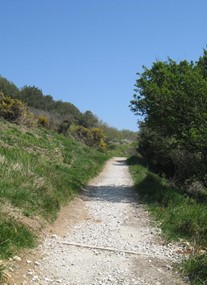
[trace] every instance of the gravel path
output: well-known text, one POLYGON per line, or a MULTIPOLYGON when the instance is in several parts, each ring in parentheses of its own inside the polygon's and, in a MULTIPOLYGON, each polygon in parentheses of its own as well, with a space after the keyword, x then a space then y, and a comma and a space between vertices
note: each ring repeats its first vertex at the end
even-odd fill
POLYGON ((86 218, 73 225, 66 225, 67 229, 65 235, 52 234, 44 239, 44 243, 40 246, 41 256, 26 273, 27 281, 20 284, 49 285, 54 285, 58 284, 69 285, 102 285, 116 285, 120 284, 127 285, 136 285, 151 284, 155 285, 166 284, 164 285, 185 284, 172 269, 172 264, 180 259, 180 256, 176 253, 179 249, 178 245, 168 245, 164 244, 159 235, 159 230, 151 225, 148 213, 145 211, 132 187, 132 181, 124 158, 114 158, 108 161, 103 171, 100 175, 90 182, 87 188, 80 197, 87 209, 88 213, 86 218))

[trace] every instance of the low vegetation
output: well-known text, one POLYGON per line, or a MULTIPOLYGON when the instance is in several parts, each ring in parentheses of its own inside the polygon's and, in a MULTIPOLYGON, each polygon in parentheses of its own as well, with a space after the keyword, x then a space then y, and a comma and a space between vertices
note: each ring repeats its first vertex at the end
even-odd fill
POLYGON ((68 202, 81 188, 90 178, 99 172, 104 162, 108 158, 107 154, 99 151, 95 148, 91 148, 73 139, 46 128, 35 128, 14 124, 1 119, 0 122, 0 131, 1 135, 0 146, 0 198, 1 202, 0 221, 0 259, 7 258, 15 253, 21 248, 35 246, 36 234, 23 221, 23 217, 30 219, 37 217, 41 220, 50 221, 54 221, 61 206, 68 202))
MULTIPOLYGON (((98 117, 88 110, 83 113, 75 106, 72 103, 54 100, 52 96, 43 94, 42 90, 35 86, 23 86, 22 88, 18 88, 15 84, 4 77, 0 76, 0 92, 11 102, 21 102, 27 107, 31 118, 31 114, 33 119, 28 121, 34 121, 38 124, 66 135, 71 135, 71 131, 74 131, 74 126, 77 130, 79 128, 84 128, 85 132, 81 131, 81 137, 83 138, 83 142, 88 142, 88 133, 94 128, 98 128, 100 133, 102 131, 105 137, 103 142, 103 138, 102 136, 100 144, 103 148, 112 143, 119 143, 123 140, 127 140, 132 141, 136 139, 138 133, 127 130, 119 130, 108 125, 100 120, 98 117), (85 133, 86 137, 82 136, 85 133)), ((28 120, 27 115, 21 118, 26 122, 28 120)), ((80 135, 78 139, 80 140, 80 135)))
POLYGON ((205 284, 207 277, 207 217, 207 205, 203 203, 199 203, 194 199, 186 195, 184 195, 177 189, 171 186, 170 185, 167 179, 159 177, 158 175, 148 170, 141 157, 131 157, 128 162, 132 176, 133 177, 136 189, 139 192, 141 201, 146 204, 148 208, 157 221, 159 221, 164 235, 167 240, 188 241, 191 245, 189 253, 191 254, 189 260, 183 262, 181 270, 183 274, 188 275, 193 285, 194 284, 205 284))
MULTIPOLYGON (((3 277, 4 260, 16 254, 22 249, 35 246, 38 239, 38 230, 31 225, 38 220, 40 227, 45 223, 54 221, 61 207, 76 195, 91 177, 95 176, 101 169, 105 160, 109 158, 111 154, 110 150, 111 146, 110 138, 106 137, 97 118, 89 111, 82 114, 71 104, 51 101, 51 106, 60 106, 56 113, 52 110, 46 111, 30 108, 19 98, 21 93, 29 100, 29 90, 35 93, 30 95, 35 108, 38 99, 44 106, 46 97, 34 87, 25 87, 21 92, 10 82, 0 77, 0 281, 3 277), (70 113, 71 107, 74 112, 70 113)), ((134 133, 127 131, 120 131, 122 137, 118 138, 119 131, 102 124, 105 129, 115 134, 116 143, 113 149, 113 153, 119 148, 121 138, 134 133)))
POLYGON ((113 155, 126 155, 126 148, 131 151, 133 142, 137 136, 135 132, 124 130, 120 131, 102 122, 90 111, 82 113, 72 103, 53 100, 52 96, 43 94, 41 89, 34 86, 25 86, 19 89, 10 81, 0 76, 0 283, 3 276, 4 260, 16 254, 22 249, 36 245, 40 228, 46 223, 54 221, 60 208, 75 196, 91 177, 95 176, 101 169, 106 159, 113 155), (35 227, 38 222, 38 229, 35 227))
MULTIPOLYGON (((29 230, 26 226, 20 223, 13 218, 9 217, 5 215, 1 214, 0 219, 0 234, 1 240, 0 253, 0 257, 5 259, 6 258, 10 257, 18 250, 22 248, 29 248, 33 247, 36 243, 36 239, 37 239, 36 235, 29 230)), ((0 270, 1 272, 1 267, 0 270)))

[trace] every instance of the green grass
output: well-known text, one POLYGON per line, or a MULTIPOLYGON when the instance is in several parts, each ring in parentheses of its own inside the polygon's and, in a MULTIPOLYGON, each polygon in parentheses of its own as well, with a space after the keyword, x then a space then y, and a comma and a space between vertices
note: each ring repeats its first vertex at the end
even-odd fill
MULTIPOLYGON (((137 191, 139 192, 141 201, 146 204, 153 216, 160 222, 163 233, 168 240, 177 240, 182 239, 190 241, 196 248, 207 248, 207 205, 199 203, 193 199, 181 193, 176 189, 170 187, 168 181, 147 170, 142 161, 141 158, 133 157, 128 160, 128 164, 130 165, 130 169, 137 191)), ((201 262, 201 257, 197 256, 193 256, 181 266, 184 274, 188 274, 190 276, 192 284, 205 284, 207 277, 207 254, 204 254, 201 262), (195 276, 194 271, 198 274, 196 281, 192 276, 195 276)))
POLYGON ((115 157, 129 157, 136 153, 137 143, 137 141, 133 141, 128 143, 122 143, 112 144, 110 145, 109 143, 108 152, 109 152, 111 156, 115 157))
MULTIPOLYGON (((61 206, 65 204, 75 196, 80 191, 81 187, 86 184, 88 180, 99 172, 108 157, 108 155, 86 146, 70 138, 46 129, 28 128, 8 123, 0 119, 0 196, 1 206, 7 203, 12 207, 21 211, 25 216, 30 217, 38 216, 49 221, 54 221, 61 206)), ((11 255, 17 249, 33 245, 32 241, 34 236, 26 227, 13 218, 6 216, 0 211, 0 259, 11 255), (12 238, 15 231, 17 238, 12 238)))
POLYGON ((10 218, 1 216, 0 219, 0 254, 1 258, 7 258, 12 256, 18 249, 25 248, 30 248, 36 245, 36 238, 35 234, 31 233, 25 226, 10 218))
POLYGON ((203 285, 207 284, 207 254, 202 254, 204 255, 197 255, 193 256, 187 261, 183 262, 182 266, 182 270, 183 274, 188 274, 190 278, 192 284, 199 285, 203 285))

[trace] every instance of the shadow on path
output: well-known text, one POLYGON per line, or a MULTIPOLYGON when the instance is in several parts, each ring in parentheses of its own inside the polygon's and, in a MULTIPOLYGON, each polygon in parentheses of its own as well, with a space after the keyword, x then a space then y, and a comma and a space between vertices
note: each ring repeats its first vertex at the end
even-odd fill
POLYGON ((133 203, 137 202, 138 204, 138 194, 134 191, 134 187, 118 186, 113 186, 109 185, 111 186, 87 186, 87 189, 82 192, 81 197, 82 199, 86 201, 90 200, 99 201, 107 201, 113 203, 133 203))
POLYGON ((123 158, 118 158, 120 159, 116 159, 115 163, 111 164, 113 165, 118 166, 123 166, 127 165, 127 160, 123 158))

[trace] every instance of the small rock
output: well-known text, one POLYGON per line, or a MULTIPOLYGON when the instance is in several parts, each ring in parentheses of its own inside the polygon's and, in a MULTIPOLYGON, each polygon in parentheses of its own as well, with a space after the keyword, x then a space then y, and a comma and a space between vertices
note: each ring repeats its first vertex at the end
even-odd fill
POLYGON ((13 257, 14 262, 15 261, 21 261, 21 257, 20 257, 16 255, 13 257))
POLYGON ((33 274, 33 272, 29 270, 27 273, 27 275, 32 276, 33 274))
POLYGON ((48 281, 52 281, 52 280, 46 277, 45 276, 44 280, 50 282, 48 281))
POLYGON ((186 276, 183 278, 185 282, 189 282, 190 280, 189 276, 186 276))
POLYGON ((32 281, 38 281, 39 279, 39 278, 36 274, 32 279, 32 281))
POLYGON ((38 266, 41 264, 37 261, 35 261, 35 265, 38 266))

